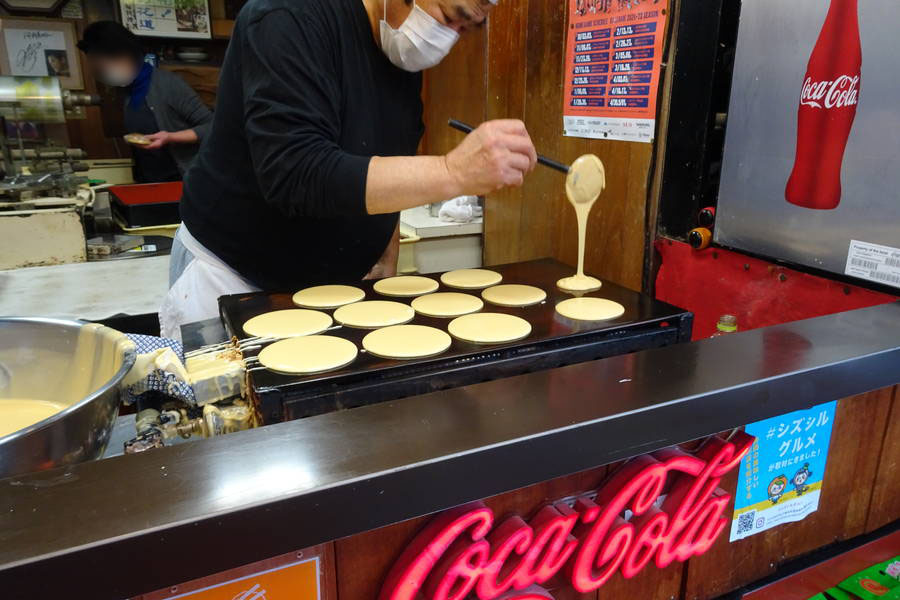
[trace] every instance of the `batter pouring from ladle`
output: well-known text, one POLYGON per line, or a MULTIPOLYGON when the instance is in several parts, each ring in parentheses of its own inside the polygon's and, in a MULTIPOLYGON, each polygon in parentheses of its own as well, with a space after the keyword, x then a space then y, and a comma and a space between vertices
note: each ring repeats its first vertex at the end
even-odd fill
POLYGON ((605 171, 603 164, 597 156, 591 154, 579 157, 571 166, 566 181, 566 191, 569 201, 573 206, 576 213, 578 229, 578 265, 576 275, 562 279, 557 282, 558 287, 566 291, 579 292, 585 292, 599 289, 602 284, 598 279, 584 274, 584 259, 588 216, 594 204, 606 186, 605 171))

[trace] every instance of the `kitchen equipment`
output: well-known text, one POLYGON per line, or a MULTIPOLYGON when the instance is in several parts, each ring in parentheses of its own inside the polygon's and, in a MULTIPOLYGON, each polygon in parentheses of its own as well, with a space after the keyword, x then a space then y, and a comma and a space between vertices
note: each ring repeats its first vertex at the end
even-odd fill
MULTIPOLYGON (((509 314, 525 318, 532 326, 532 333, 520 341, 486 346, 455 340, 447 352, 434 357, 404 361, 384 359, 362 352, 352 364, 330 372, 306 376, 284 375, 258 367, 249 369, 250 394, 256 399, 264 424, 288 420, 476 383, 690 340, 692 317, 691 313, 605 281, 601 290, 589 294, 621 303, 627 311, 619 318, 601 322, 573 322, 556 314, 556 303, 574 296, 557 289, 555 281, 571 273, 571 267, 550 259, 490 267, 503 275, 503 282, 535 285, 548 293, 545 302, 523 308, 495 306, 485 303, 484 311, 509 314)), ((227 335, 243 338, 242 324, 254 316, 276 310, 292 308, 291 294, 258 292, 220 297, 219 304, 227 335)), ((362 340, 370 331, 340 327, 331 329, 328 334, 348 339, 362 349, 362 340)), ((451 320, 417 315, 410 324, 430 326, 446 331, 451 320)), ((373 280, 352 283, 365 291, 367 300, 388 300, 373 291, 373 280)), ((256 345, 244 345, 243 354, 251 365, 254 356, 271 341, 262 340, 256 345)), ((441 284, 439 291, 459 291, 441 284)), ((394 301, 410 302, 413 298, 389 298, 394 301)))
POLYGON ((156 226, 176 224, 180 222, 179 202, 182 196, 183 186, 182 182, 158 183, 110 186, 108 189, 111 195, 111 206, 114 217, 128 228, 156 226))
POLYGON ((37 318, 0 318, 0 398, 46 400, 68 405, 66 409, 44 420, 0 438, 0 478, 93 459, 101 455, 106 446, 119 410, 119 386, 135 361, 135 346, 124 334, 101 325, 65 320, 37 318))

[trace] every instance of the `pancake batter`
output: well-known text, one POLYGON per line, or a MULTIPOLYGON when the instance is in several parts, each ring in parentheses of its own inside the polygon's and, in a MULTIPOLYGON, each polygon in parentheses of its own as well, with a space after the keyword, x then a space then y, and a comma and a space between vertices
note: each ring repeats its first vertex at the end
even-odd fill
POLYGON ((67 405, 45 400, 21 399, 0 399, 0 438, 30 426, 54 415, 68 407, 67 405))
POLYGON ((584 275, 584 259, 588 216, 593 206, 606 184, 604 167, 599 158, 594 155, 585 155, 578 158, 571 166, 566 183, 566 190, 568 198, 576 213, 578 229, 578 265, 576 275, 559 280, 557 284, 561 289, 569 291, 587 291, 599 289, 602 285, 599 279, 584 275))
POLYGON ((357 287, 342 285, 323 285, 304 289, 294 294, 293 301, 295 305, 307 308, 335 308, 362 300, 365 296, 365 292, 357 287))
POLYGON ((482 298, 488 302, 499 306, 516 307, 522 307, 529 306, 541 303, 546 299, 547 295, 545 291, 539 288, 532 286, 517 284, 503 284, 486 289, 482 293, 482 298))
POLYGON ((556 307, 557 312, 564 317, 575 320, 588 321, 600 321, 614 319, 624 314, 625 310, 621 304, 610 300, 593 297, 581 297, 579 298, 571 298, 559 303, 556 307))
POLYGON ((447 333, 436 328, 418 325, 400 325, 377 330, 367 335, 362 342, 364 348, 371 354, 384 358, 404 360, 429 357, 438 355, 448 350, 453 340, 447 333))
POLYGON ((410 306, 399 302, 387 301, 365 301, 344 306, 334 311, 334 317, 336 321, 349 327, 368 329, 373 329, 407 323, 415 317, 415 311, 410 306))
POLYGON ((480 313, 463 316, 455 319, 447 327, 452 336, 462 340, 479 344, 490 344, 511 342, 523 339, 531 333, 532 327, 528 321, 517 316, 499 313, 480 313))
POLYGON ((332 318, 325 313, 317 311, 304 309, 290 309, 270 312, 249 319, 243 326, 244 331, 248 336, 284 338, 317 334, 322 332, 329 328, 333 322, 332 318))
POLYGON ((356 345, 346 339, 330 336, 315 335, 285 339, 268 346, 259 353, 259 360, 262 365, 273 371, 286 374, 303 375, 326 372, 338 369, 351 363, 356 359, 358 352, 356 345))
POLYGON ((379 280, 374 285, 374 290, 380 294, 387 296, 402 297, 410 297, 423 295, 433 292, 438 289, 439 285, 436 281, 430 278, 419 276, 400 276, 379 280))
POLYGON ((482 300, 473 295, 456 292, 439 292, 419 297, 412 301, 412 308, 420 314, 433 317, 444 318, 456 317, 477 312, 483 308, 484 304, 482 300))
POLYGON ((464 289, 481 289, 498 284, 502 281, 502 275, 493 271, 482 269, 461 269, 444 273, 441 277, 441 282, 450 287, 464 289))

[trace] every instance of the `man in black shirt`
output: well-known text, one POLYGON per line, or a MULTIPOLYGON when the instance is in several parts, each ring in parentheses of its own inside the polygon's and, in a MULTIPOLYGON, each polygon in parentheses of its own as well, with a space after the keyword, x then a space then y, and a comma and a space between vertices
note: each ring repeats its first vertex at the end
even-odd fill
POLYGON ((318 284, 394 275, 398 250, 398 211, 463 195, 482 195, 510 185, 520 185, 537 160, 524 124, 510 119, 483 124, 446 156, 415 156, 422 133, 421 70, 438 64, 463 32, 484 22, 495 0, 251 0, 239 14, 221 73, 213 127, 186 179, 181 207, 183 222, 173 248, 169 293, 160 312, 163 335, 178 337, 179 325, 217 316, 217 296, 258 289, 291 291, 318 284))

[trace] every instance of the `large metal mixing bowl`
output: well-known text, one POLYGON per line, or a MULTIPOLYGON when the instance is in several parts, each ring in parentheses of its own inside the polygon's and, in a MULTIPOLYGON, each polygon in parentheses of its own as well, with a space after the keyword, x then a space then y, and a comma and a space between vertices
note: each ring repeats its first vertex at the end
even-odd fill
POLYGON ((0 438, 0 478, 97 458, 105 449, 118 414, 120 397, 120 383, 135 362, 135 346, 124 334, 104 326, 73 321, 35 318, 0 318, 0 398, 47 400, 67 405, 66 409, 44 420, 0 438))

